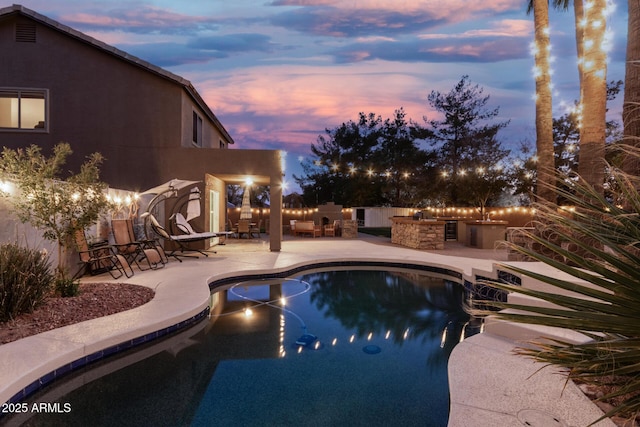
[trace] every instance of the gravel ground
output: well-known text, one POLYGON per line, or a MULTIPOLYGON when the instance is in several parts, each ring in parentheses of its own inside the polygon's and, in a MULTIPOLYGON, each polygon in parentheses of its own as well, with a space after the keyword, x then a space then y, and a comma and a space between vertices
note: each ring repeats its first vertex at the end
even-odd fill
POLYGON ((0 322, 0 344, 8 343, 26 337, 50 330, 80 322, 128 310, 144 304, 151 300, 154 295, 154 291, 148 288, 135 285, 119 283, 93 283, 80 285, 80 292, 79 296, 66 298, 56 297, 50 297, 32 313, 25 313, 12 320, 5 322, 0 322))

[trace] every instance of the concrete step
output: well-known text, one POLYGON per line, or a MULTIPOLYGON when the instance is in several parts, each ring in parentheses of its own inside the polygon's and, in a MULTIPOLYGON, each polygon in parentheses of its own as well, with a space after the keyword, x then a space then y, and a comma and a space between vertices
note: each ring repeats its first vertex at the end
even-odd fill
MULTIPOLYGON (((484 321, 484 332, 488 333, 519 342, 525 342, 542 338, 552 338, 574 343, 582 343, 590 341, 590 338, 583 334, 569 329, 522 323, 512 322, 496 318, 495 316, 489 316, 484 321)), ((514 294, 509 295, 509 302, 517 304, 523 304, 535 307, 558 307, 554 305, 542 300, 521 294, 514 294)), ((508 309, 502 311, 505 313, 525 313, 527 311, 508 309)))
POLYGON ((558 308, 563 308, 555 304, 551 303, 544 300, 516 292, 511 292, 513 293, 508 294, 507 299, 508 303, 512 304, 525 305, 535 307, 558 308))
POLYGON ((551 327, 539 325, 516 323, 503 320, 491 316, 485 320, 484 332, 522 343, 534 340, 539 340, 543 338, 549 338, 556 339, 576 344, 590 341, 590 338, 580 333, 568 329, 551 327))

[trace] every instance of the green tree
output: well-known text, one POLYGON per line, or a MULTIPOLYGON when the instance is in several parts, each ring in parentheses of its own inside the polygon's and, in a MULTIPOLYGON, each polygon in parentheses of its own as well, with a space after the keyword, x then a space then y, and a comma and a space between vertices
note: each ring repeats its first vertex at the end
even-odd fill
POLYGON ((66 279, 68 273, 64 266, 67 250, 71 249, 76 231, 83 230, 96 222, 101 214, 111 206, 105 196, 106 184, 99 180, 100 166, 104 158, 98 153, 93 154, 82 164, 78 173, 64 176, 62 170, 67 158, 73 153, 68 143, 60 143, 55 146, 50 157, 44 156, 38 146, 32 145, 25 149, 12 150, 4 147, 0 160, 0 173, 4 178, 14 182, 20 193, 14 200, 16 214, 23 223, 29 223, 42 231, 45 238, 58 243, 59 264, 57 271, 58 279, 66 279))
POLYGON ((506 173, 503 163, 509 155, 509 150, 503 149, 497 138, 498 132, 508 125, 509 121, 496 122, 495 118, 499 115, 499 108, 491 109, 486 108, 490 96, 483 96, 483 89, 469 82, 469 77, 465 74, 450 92, 444 94, 433 90, 428 97, 429 105, 443 116, 444 120, 425 120, 430 128, 430 134, 427 138, 435 154, 434 163, 440 171, 439 185, 442 203, 456 206, 472 204, 478 206, 478 195, 474 193, 473 187, 477 185, 493 188, 487 200, 500 194, 504 189, 497 186, 486 186, 486 174, 491 170, 496 182, 506 182, 505 176, 500 177, 501 173, 506 173))
POLYGON ((333 129, 325 129, 325 135, 319 135, 316 143, 311 145, 312 159, 304 161, 302 165, 304 176, 293 176, 302 189, 304 202, 308 207, 332 201, 345 206, 375 206, 383 204, 382 189, 382 181, 380 177, 380 167, 376 163, 376 153, 381 135, 382 118, 372 113, 368 114, 360 113, 358 122, 349 121, 333 129))
POLYGON ((430 154, 420 149, 416 141, 417 129, 405 120, 406 115, 403 109, 395 110, 394 118, 385 120, 380 130, 379 143, 374 155, 374 161, 382 176, 382 197, 386 205, 401 207, 415 206, 424 198, 420 188, 424 186, 425 178, 429 173, 430 154))

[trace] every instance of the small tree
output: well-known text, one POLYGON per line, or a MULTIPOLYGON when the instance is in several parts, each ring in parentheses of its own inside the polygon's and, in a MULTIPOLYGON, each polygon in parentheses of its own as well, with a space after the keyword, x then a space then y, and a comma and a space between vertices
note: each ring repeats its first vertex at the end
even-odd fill
POLYGON ((43 230, 43 237, 51 241, 57 242, 59 259, 57 273, 57 280, 66 280, 68 276, 64 263, 65 256, 73 241, 73 237, 78 230, 83 230, 96 222, 101 214, 109 208, 110 204, 104 195, 107 185, 99 180, 99 169, 103 159, 101 154, 93 152, 81 166, 77 174, 69 174, 66 178, 62 176, 62 168, 72 151, 68 142, 55 145, 51 157, 45 157, 38 146, 32 145, 25 149, 12 150, 4 147, 0 159, 0 175, 14 182, 21 194, 14 201, 16 213, 20 221, 24 223, 28 222, 37 228, 43 230))

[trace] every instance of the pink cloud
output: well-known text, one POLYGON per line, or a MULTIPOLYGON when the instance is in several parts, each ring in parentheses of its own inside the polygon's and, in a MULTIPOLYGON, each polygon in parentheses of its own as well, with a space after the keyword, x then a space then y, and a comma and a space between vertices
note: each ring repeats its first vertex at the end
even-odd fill
POLYGON ((213 110, 230 129, 233 136, 238 135, 245 141, 279 141, 283 146, 298 147, 306 150, 326 128, 333 128, 349 120, 356 120, 359 112, 372 112, 386 119, 391 117, 395 109, 403 107, 411 117, 419 121, 427 112, 426 98, 429 88, 423 87, 423 72, 418 64, 407 67, 399 73, 392 64, 380 62, 369 66, 351 65, 349 71, 337 66, 324 68, 280 66, 260 67, 222 76, 197 76, 200 83, 198 89, 213 110), (373 78, 379 84, 371 85, 373 78))
POLYGON ((517 0, 490 0, 483 2, 470 2, 467 0, 448 0, 445 2, 438 2, 431 0, 338 0, 334 1, 302 0, 289 0, 298 5, 306 5, 329 4, 336 8, 354 11, 361 10, 370 10, 393 11, 404 14, 418 12, 423 13, 427 13, 437 18, 446 18, 450 20, 460 21, 466 19, 479 13, 490 13, 503 12, 511 10, 524 9, 523 1, 517 0))
POLYGON ((212 19, 207 17, 191 16, 173 12, 157 7, 146 5, 145 6, 122 9, 111 10, 107 12, 96 13, 82 12, 69 13, 60 15, 59 19, 68 25, 73 26, 87 26, 103 28, 108 28, 112 30, 119 29, 131 30, 140 29, 147 31, 166 31, 170 32, 177 29, 189 29, 189 25, 212 23, 212 19))
POLYGON ((490 24, 489 28, 468 30, 461 33, 449 34, 438 33, 436 34, 424 34, 419 36, 420 39, 428 40, 441 39, 451 39, 455 38, 462 39, 466 38, 493 37, 531 37, 533 32, 533 21, 529 20, 505 19, 506 20, 495 21, 490 24))
POLYGON ((333 5, 340 2, 338 0, 275 0, 270 4, 278 6, 314 6, 333 5))

